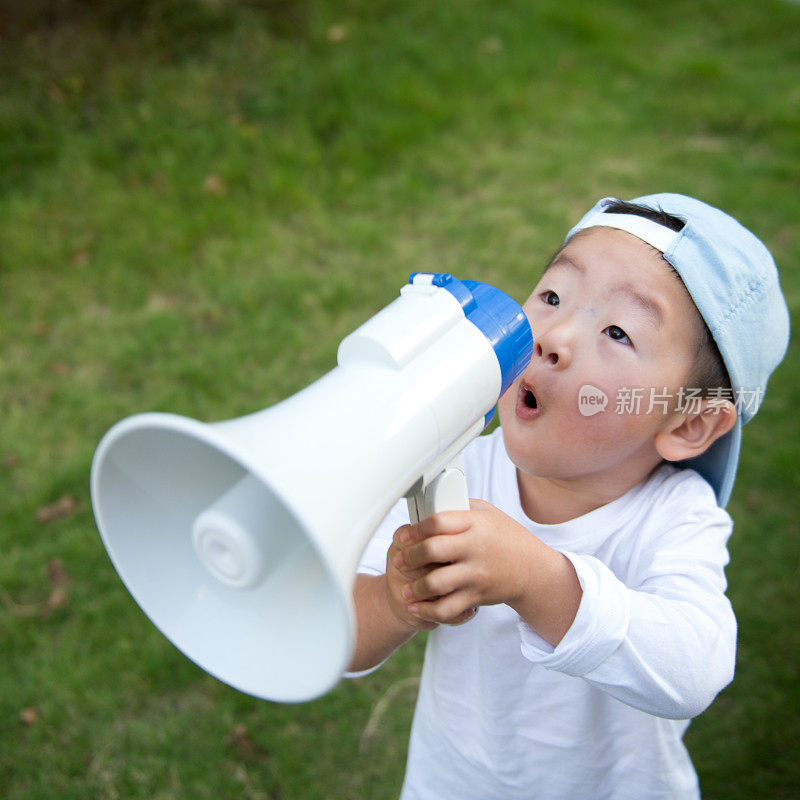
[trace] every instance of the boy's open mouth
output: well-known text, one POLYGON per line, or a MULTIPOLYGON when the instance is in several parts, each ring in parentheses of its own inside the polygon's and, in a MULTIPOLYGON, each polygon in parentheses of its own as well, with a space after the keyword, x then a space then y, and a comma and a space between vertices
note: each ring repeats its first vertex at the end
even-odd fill
POLYGON ((521 383, 519 392, 516 412, 518 417, 525 419, 533 419, 541 414, 541 409, 539 401, 532 387, 525 383, 521 383))

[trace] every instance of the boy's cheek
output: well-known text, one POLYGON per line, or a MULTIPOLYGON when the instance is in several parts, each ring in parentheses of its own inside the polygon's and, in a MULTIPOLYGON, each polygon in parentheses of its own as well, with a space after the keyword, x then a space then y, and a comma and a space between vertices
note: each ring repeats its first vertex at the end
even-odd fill
POLYGON ((519 378, 502 394, 498 400, 497 405, 498 416, 502 424, 504 418, 513 413, 519 392, 520 382, 519 378))
POLYGON ((512 424, 517 418, 516 413, 520 392, 521 379, 517 379, 498 400, 497 405, 497 415, 501 426, 506 426, 512 424))

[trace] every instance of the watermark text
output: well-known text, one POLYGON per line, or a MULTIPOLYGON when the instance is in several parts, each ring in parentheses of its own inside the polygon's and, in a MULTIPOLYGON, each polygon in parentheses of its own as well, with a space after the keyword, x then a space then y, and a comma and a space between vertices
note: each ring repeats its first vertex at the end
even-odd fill
POLYGON ((660 413, 664 415, 674 412, 692 414, 700 411, 705 400, 712 413, 720 413, 726 402, 731 402, 739 415, 744 411, 755 413, 759 406, 763 397, 763 388, 735 390, 723 387, 714 388, 703 393, 703 389, 682 387, 672 393, 666 386, 661 389, 636 387, 622 387, 618 389, 613 405, 610 405, 608 396, 604 391, 590 384, 585 384, 580 389, 578 395, 578 410, 584 416, 589 417, 605 411, 610 406, 615 414, 622 415, 634 415, 660 413))

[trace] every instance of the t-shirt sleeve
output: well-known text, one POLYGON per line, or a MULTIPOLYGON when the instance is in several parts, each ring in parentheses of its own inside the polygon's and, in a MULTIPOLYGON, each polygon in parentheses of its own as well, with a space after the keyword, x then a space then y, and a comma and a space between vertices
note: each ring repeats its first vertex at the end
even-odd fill
POLYGON ((520 621, 521 651, 526 658, 544 667, 581 678, 627 704, 664 718, 685 719, 701 713, 732 678, 735 658, 736 620, 726 595, 724 568, 728 562, 727 541, 733 527, 729 516, 712 501, 693 508, 672 495, 647 524, 651 532, 637 552, 629 574, 618 577, 605 563, 593 556, 564 552, 575 568, 583 593, 575 621, 555 649, 520 621))

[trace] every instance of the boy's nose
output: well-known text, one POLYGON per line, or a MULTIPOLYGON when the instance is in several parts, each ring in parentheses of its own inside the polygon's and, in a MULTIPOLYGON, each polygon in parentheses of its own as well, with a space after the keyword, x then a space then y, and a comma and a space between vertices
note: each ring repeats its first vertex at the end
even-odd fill
POLYGON ((549 365, 563 370, 571 363, 572 355, 572 344, 566 325, 560 325, 548 329, 535 338, 533 360, 541 359, 549 365))

